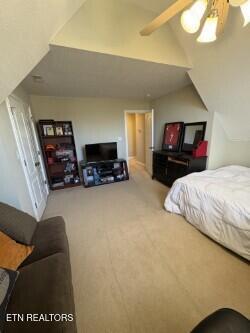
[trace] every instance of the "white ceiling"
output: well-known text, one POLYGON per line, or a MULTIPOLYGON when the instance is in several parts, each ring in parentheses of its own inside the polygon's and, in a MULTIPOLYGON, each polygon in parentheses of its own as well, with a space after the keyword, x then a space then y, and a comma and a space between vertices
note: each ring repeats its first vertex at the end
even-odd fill
POLYGON ((154 99, 185 86, 191 82, 187 74, 187 69, 167 65, 116 56, 57 46, 51 46, 51 50, 34 69, 23 82, 23 86, 30 94, 54 96, 75 97, 85 96, 92 97, 134 98, 146 98, 149 93, 151 98, 154 99), (31 75, 42 75, 44 83, 35 83, 31 75))

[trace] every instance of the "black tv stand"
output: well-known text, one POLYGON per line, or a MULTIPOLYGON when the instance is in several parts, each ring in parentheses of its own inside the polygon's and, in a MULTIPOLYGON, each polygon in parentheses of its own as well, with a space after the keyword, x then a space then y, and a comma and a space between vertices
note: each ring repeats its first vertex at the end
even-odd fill
POLYGON ((84 161, 80 162, 82 173, 83 179, 83 183, 85 187, 89 187, 118 182, 128 180, 129 176, 126 159, 115 159, 117 160, 112 160, 92 162, 86 163, 84 161))

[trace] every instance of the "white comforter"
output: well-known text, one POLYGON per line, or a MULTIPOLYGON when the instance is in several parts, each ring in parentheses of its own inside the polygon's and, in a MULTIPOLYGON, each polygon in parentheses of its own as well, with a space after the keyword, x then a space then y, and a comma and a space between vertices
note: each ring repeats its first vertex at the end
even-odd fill
POLYGON ((193 225, 219 243, 250 260, 250 168, 239 166, 230 166, 212 170, 208 170, 203 172, 191 174, 175 181, 165 201, 165 207, 168 211, 182 215, 193 225))

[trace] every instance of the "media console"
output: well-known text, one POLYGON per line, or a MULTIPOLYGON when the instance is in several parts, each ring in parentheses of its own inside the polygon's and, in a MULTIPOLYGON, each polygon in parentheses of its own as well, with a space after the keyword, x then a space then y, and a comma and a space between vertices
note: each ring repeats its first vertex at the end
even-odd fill
POLYGON ((102 161, 85 163, 84 161, 80 161, 80 166, 82 171, 83 181, 84 187, 89 187, 118 182, 128 180, 129 178, 127 163, 125 159, 115 159, 117 160, 102 161))

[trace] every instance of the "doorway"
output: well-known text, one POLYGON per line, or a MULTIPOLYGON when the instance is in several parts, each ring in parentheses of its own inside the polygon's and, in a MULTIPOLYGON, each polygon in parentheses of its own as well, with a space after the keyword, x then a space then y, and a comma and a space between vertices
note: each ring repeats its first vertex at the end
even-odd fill
POLYGON ((144 169, 152 176, 152 153, 154 146, 154 141, 153 143, 154 135, 153 131, 154 127, 154 110, 141 110, 139 111, 125 111, 125 127, 126 147, 127 159, 129 162, 129 166, 132 167, 138 166, 140 169, 144 169))
POLYGON ((33 208, 34 215, 38 221, 40 220, 45 208, 49 191, 48 190, 44 166, 42 160, 34 123, 32 117, 30 107, 21 100, 14 96, 10 96, 7 100, 8 109, 14 135, 16 141, 18 154, 20 159, 29 192, 33 208))

